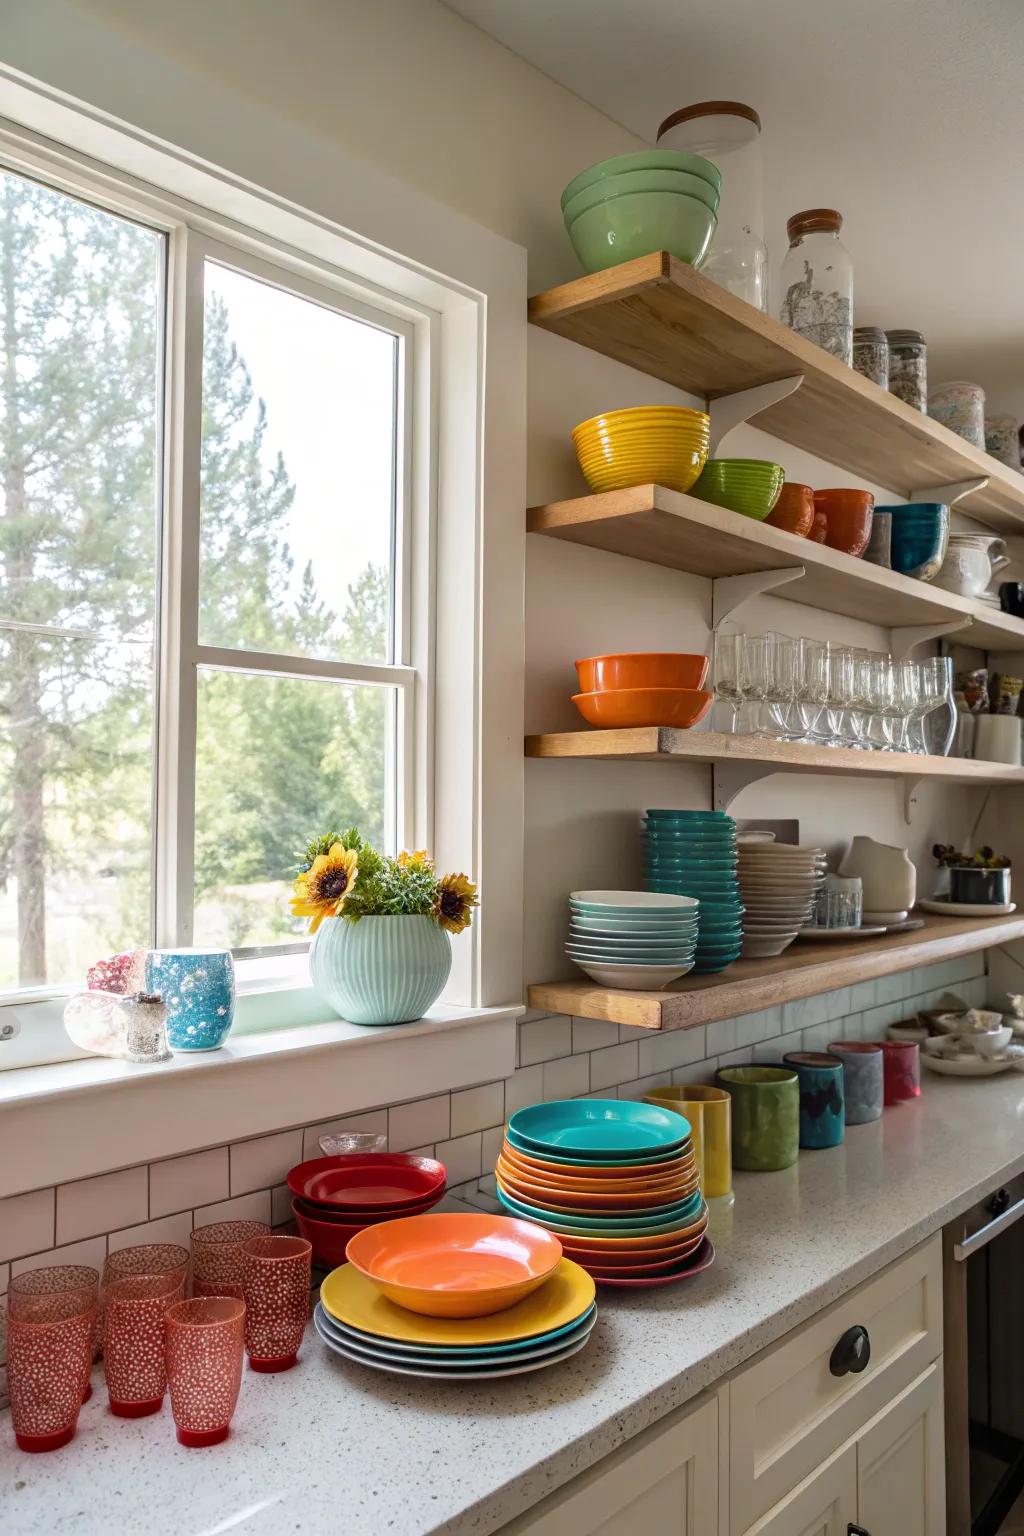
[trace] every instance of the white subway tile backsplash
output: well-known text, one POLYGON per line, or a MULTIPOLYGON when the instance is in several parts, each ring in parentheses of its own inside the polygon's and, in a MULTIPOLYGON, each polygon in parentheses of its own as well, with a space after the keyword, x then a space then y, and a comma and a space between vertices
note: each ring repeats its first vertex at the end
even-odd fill
POLYGON ((501 1148, 504 1136, 504 1130, 502 1126, 482 1131, 481 1144, 481 1157, 482 1167, 485 1174, 494 1168, 501 1148))
POLYGON ((229 1163, 228 1148, 224 1146, 155 1163, 150 1166, 150 1217, 155 1218, 225 1198, 229 1195, 229 1163))
POLYGON ((504 1081, 499 1081, 451 1094, 451 1137, 455 1137, 501 1125, 504 1119, 504 1081))
POLYGON ((619 1041, 623 1042, 646 1039, 650 1038, 651 1030, 647 1027, 636 1025, 619 1025, 619 1041))
POLYGON ((783 1027, 786 1032, 792 1032, 826 1021, 841 1018, 850 1011, 849 987, 814 996, 794 1000, 783 1005, 783 1027))
POLYGON ((555 1015, 538 1021, 518 1025, 519 1066, 528 1066, 566 1056, 572 1052, 572 1021, 570 1017, 555 1015))
MULTIPOLYGON (((10 1266, 7 1262, 0 1264, 0 1297, 6 1293, 10 1271, 10 1266)), ((3 1308, 0 1308, 0 1312, 2 1312, 3 1308)))
MULTIPOLYGON (((850 1018, 844 1020, 830 1021, 815 1025, 802 1031, 802 1049, 806 1051, 826 1051, 830 1042, 840 1039, 860 1038, 860 1035, 852 1036, 848 1033, 850 1018)), ((859 1020, 859 1014, 853 1017, 859 1020)))
POLYGON ((644 1076, 659 1073, 664 1074, 664 1080, 668 1080, 673 1070, 706 1057, 708 1050, 708 1039, 706 1029, 702 1026, 694 1029, 652 1034, 651 1038, 639 1043, 638 1058, 638 1075, 644 1076))
POLYGON ((409 1150, 419 1145, 446 1140, 450 1134, 450 1094, 444 1094, 433 1097, 391 1107, 388 1112, 388 1143, 390 1151, 399 1152, 409 1150))
POLYGON ((286 1185, 280 1185, 271 1189, 271 1225, 275 1228, 293 1220, 291 1191, 286 1185))
POLYGON ((903 972, 892 975, 877 978, 871 983, 856 987, 850 990, 856 993, 869 986, 873 989, 874 997, 869 1001, 856 1001, 850 1005, 860 1011, 867 1011, 870 1007, 884 1005, 913 996, 915 972, 903 972))
POLYGON ((189 1248, 191 1231, 194 1225, 192 1211, 182 1211, 132 1228, 113 1231, 108 1236, 108 1247, 111 1252, 119 1248, 153 1242, 177 1243, 189 1248))
POLYGON ((505 1079, 505 1112, 506 1120, 518 1110, 541 1101, 543 1097, 543 1066, 539 1063, 530 1067, 520 1068, 511 1076, 505 1079))
POLYGON ((303 1134, 299 1128, 264 1137, 256 1138, 232 1144, 230 1150, 230 1195, 235 1196, 255 1190, 261 1190, 282 1183, 291 1168, 303 1161, 303 1134))
POLYGON ((718 1067, 723 1068, 729 1066, 751 1065, 755 1059, 755 1047, 743 1047, 718 1056, 718 1067))
POLYGON ((388 1137, 388 1111, 385 1107, 316 1123, 303 1129, 302 1160, 314 1159, 323 1155, 319 1143, 319 1136, 343 1131, 368 1132, 388 1137))
POLYGON ((270 1224, 272 1220, 271 1190, 265 1189, 195 1209, 192 1213, 195 1227, 228 1220, 249 1220, 262 1221, 270 1224))
POLYGON ((145 1164, 59 1186, 56 1192, 56 1244, 62 1245, 107 1232, 111 1229, 145 1221, 149 1216, 148 1197, 149 1170, 145 1164))
POLYGON ((590 1088, 592 1092, 615 1086, 622 1082, 635 1079, 639 1075, 638 1042, 626 1042, 592 1052, 590 1056, 590 1088))
POLYGON ((908 1016, 907 1004, 901 1000, 866 1010, 862 1015, 862 1039, 882 1039, 886 1037, 886 1030, 889 1025, 897 1023, 908 1016))
POLYGON ((715 1076, 719 1063, 719 1057, 705 1059, 681 1068, 674 1069, 672 1075, 672 1084, 677 1085, 700 1084, 714 1085, 715 1076))
POLYGON ((782 1007, 778 1006, 773 1008, 738 1017, 735 1021, 736 1030, 735 1037, 735 1047, 752 1046, 761 1041, 770 1039, 782 1033, 783 1026, 782 1007))
POLYGON ((8 1197, 0 1201, 0 1260, 7 1260, 51 1248, 55 1241, 55 1190, 49 1188, 8 1197))
POLYGON ((565 1099, 588 1093, 590 1089, 589 1069, 591 1057, 585 1055, 571 1056, 557 1060, 545 1062, 543 1069, 543 1099, 548 1100, 565 1099))
POLYGON ((27 1270, 53 1265, 68 1264, 89 1265, 101 1273, 108 1248, 108 1240, 105 1235, 92 1237, 72 1244, 54 1248, 15 1260, 11 1263, 11 1274, 16 1275, 27 1270))
MULTIPOLYGON (((753 1047, 753 1062, 758 1063, 777 1063, 785 1052, 792 1051, 799 1051, 803 1049, 803 1031, 796 1030, 758 1043, 753 1047)), ((727 1063, 721 1058, 722 1065, 727 1063)))
POLYGON ((856 1012, 873 1006, 879 1002, 893 1000, 879 996, 877 990, 879 980, 889 980, 893 978, 879 978, 852 985, 849 990, 850 994, 850 1009, 856 1012))
POLYGON ((480 1177, 482 1170, 482 1134, 478 1131, 473 1133, 439 1143, 436 1148, 436 1157, 446 1165, 449 1186, 454 1186, 480 1177))
POLYGON ((652 1076, 636 1079, 627 1083, 619 1085, 614 1095, 609 1091, 604 1094, 605 1098, 614 1096, 624 1100, 642 1101, 645 1096, 659 1086, 664 1085, 664 1075, 657 1074, 652 1076))
POLYGON ((618 1044, 620 1025, 606 1021, 574 1018, 572 1020, 572 1053, 576 1054, 586 1051, 596 1051, 618 1044))

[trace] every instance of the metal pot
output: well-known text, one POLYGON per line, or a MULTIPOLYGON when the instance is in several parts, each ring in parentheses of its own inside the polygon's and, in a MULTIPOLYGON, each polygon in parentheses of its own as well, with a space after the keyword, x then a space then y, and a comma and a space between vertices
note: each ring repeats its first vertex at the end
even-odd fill
POLYGON ((1010 868, 979 868, 971 866, 953 866, 950 870, 950 898, 953 903, 1001 905, 1010 903, 1011 873, 1010 868))

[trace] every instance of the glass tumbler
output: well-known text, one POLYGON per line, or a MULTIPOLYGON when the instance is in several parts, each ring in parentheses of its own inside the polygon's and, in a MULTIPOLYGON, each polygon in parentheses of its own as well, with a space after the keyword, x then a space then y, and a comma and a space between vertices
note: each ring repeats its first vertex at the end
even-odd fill
POLYGON ((769 688, 769 641, 767 635, 746 635, 741 638, 739 662, 739 693, 746 713, 741 712, 741 720, 746 719, 745 731, 751 734, 766 735, 763 716, 769 688))
POLYGON ((12 1422, 18 1447, 27 1452, 45 1452, 66 1445, 74 1435, 81 1407, 87 1391, 92 1360, 93 1329, 97 1310, 98 1272, 85 1266, 52 1266, 13 1277, 7 1295, 7 1366, 12 1422))
POLYGON ((245 1345, 253 1371, 278 1372, 294 1367, 310 1311, 311 1245, 305 1238, 283 1236, 265 1236, 252 1239, 244 1245, 245 1345))
POLYGON ((270 1235, 270 1226, 261 1220, 215 1222, 193 1230, 191 1234, 192 1269, 192 1296, 230 1296, 244 1300, 244 1246, 253 1238, 270 1235))
POLYGON ((732 711, 727 727, 729 733, 736 733, 738 726, 738 715, 741 696, 739 689, 739 667, 743 636, 737 632, 716 630, 714 634, 713 657, 713 682, 716 704, 720 701, 732 711))
POLYGON ((819 727, 828 694, 828 643, 803 637, 799 641, 796 661, 797 683, 797 710, 803 732, 799 739, 810 744, 821 744, 824 737, 819 727))
POLYGON ((184 1298, 185 1278, 177 1272, 160 1275, 130 1275, 113 1281, 105 1291, 104 1369, 111 1411, 114 1415, 129 1418, 143 1417, 160 1411, 166 1388, 165 1336, 165 1314, 169 1306, 184 1298))
POLYGON ((165 1313, 166 1372, 178 1442, 189 1447, 209 1446, 226 1439, 240 1390, 244 1352, 245 1303, 236 1298, 208 1297, 174 1302, 165 1313))

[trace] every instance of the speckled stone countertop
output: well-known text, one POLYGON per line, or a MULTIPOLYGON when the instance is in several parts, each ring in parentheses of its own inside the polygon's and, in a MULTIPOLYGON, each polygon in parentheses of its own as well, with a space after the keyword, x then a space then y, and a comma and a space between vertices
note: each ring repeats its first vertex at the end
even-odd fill
POLYGON ((10 1536, 181 1536, 285 1536, 296 1531, 314 1536, 406 1536, 491 1532, 923 1239, 1005 1177, 1024 1168, 1024 1073, 977 1081, 927 1078, 922 1100, 887 1111, 879 1123, 852 1128, 841 1150, 806 1153, 785 1173, 738 1177, 736 1204, 712 1218, 719 1263, 687 1285, 638 1293, 599 1293, 599 1319, 587 1350, 557 1368, 500 1382, 452 1387, 379 1375, 330 1356, 310 1327, 297 1369, 280 1376, 246 1374, 229 1442, 203 1451, 178 1447, 168 1404, 153 1418, 132 1422, 110 1417, 100 1371, 73 1444, 57 1453, 33 1457, 16 1452, 6 1415, 0 1423, 0 1530, 10 1536))

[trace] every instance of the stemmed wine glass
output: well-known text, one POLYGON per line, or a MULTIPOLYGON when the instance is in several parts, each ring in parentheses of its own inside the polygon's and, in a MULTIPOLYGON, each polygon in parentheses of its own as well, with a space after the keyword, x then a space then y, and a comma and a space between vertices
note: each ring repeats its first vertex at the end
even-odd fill
POLYGON ((767 697, 769 719, 774 727, 774 734, 779 740, 791 741, 801 736, 801 728, 794 728, 795 707, 798 689, 798 641, 784 634, 769 632, 767 639, 768 682, 767 697))
POLYGON ((821 745, 825 737, 818 727, 823 713, 828 692, 828 643, 801 636, 797 644, 796 667, 796 707, 802 733, 797 739, 810 744, 821 745))

